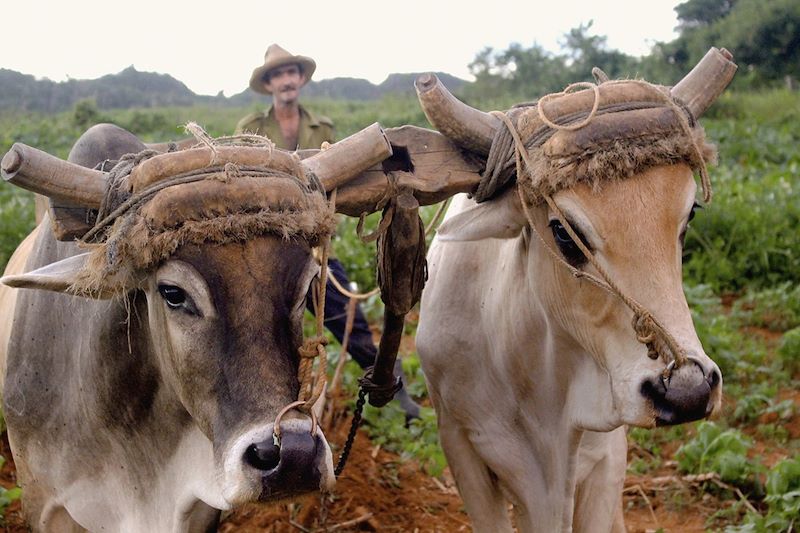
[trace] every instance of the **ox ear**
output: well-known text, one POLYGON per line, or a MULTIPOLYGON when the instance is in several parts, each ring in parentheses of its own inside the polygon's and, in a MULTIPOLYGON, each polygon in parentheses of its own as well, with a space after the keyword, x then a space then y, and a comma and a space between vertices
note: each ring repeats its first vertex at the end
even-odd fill
POLYGON ((90 253, 85 253, 70 257, 23 274, 5 276, 0 278, 0 282, 10 287, 36 289, 65 293, 70 293, 70 289, 77 280, 86 263, 90 253))
POLYGON ((517 237, 527 222, 515 187, 512 187, 497 198, 475 205, 445 220, 437 230, 437 240, 442 241, 476 241, 490 238, 503 239, 508 239, 517 237))

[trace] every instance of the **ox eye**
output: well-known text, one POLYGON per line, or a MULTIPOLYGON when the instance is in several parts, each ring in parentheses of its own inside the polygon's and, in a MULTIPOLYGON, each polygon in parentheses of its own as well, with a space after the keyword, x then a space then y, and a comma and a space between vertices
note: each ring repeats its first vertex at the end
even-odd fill
POLYGON ((689 222, 691 222, 694 218, 698 209, 702 209, 704 207, 696 202, 695 202, 692 207, 687 219, 687 224, 683 228, 681 232, 679 238, 682 247, 684 245, 685 241, 686 234, 689 226, 689 222))
POLYGON ((698 209, 703 209, 703 206, 695 202, 693 205, 689 214, 687 222, 691 222, 694 218, 698 209))
MULTIPOLYGON (((569 264, 577 269, 587 263, 587 259, 561 222, 556 219, 550 221, 549 225, 552 231, 554 239, 561 253, 569 264)), ((581 233, 573 227, 573 229, 587 249, 590 249, 585 239, 581 233)))
POLYGON ((170 308, 176 309, 187 306, 187 297, 184 290, 176 286, 163 284, 159 284, 158 289, 160 294, 170 308))

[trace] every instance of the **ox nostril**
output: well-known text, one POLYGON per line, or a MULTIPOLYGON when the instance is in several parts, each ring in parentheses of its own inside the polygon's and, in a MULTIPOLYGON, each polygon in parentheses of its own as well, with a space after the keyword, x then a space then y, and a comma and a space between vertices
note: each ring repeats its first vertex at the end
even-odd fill
POLYGON ((712 391, 713 390, 720 385, 721 380, 721 376, 718 369, 713 368, 707 377, 707 381, 712 391))
POLYGON ((263 472, 262 477, 263 487, 262 498, 267 499, 277 497, 283 494, 284 487, 291 485, 293 492, 319 490, 322 478, 323 468, 321 463, 325 460, 324 449, 321 438, 317 435, 313 435, 308 431, 288 431, 284 430, 281 434, 279 464, 270 470, 263 472))
POLYGON ((266 471, 274 469, 279 464, 280 458, 280 447, 275 444, 272 439, 252 444, 246 450, 244 456, 245 462, 250 465, 259 470, 266 471))

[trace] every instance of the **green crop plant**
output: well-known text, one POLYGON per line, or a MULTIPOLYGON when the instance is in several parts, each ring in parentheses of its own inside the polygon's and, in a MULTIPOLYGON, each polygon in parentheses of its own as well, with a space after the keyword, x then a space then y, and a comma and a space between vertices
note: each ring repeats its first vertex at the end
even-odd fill
POLYGON ((697 433, 694 438, 682 445, 675 454, 679 469, 683 472, 693 474, 716 472, 722 481, 749 488, 756 481, 755 477, 762 467, 757 463, 748 458, 747 453, 753 443, 742 433, 735 429, 725 429, 716 423, 707 421, 700 423, 697 427, 697 433))
POLYGON ((800 523, 800 455, 779 461, 767 474, 765 482, 767 511, 764 515, 752 512, 748 513, 742 525, 726 528, 726 533, 779 533, 795 531, 800 523))
POLYGON ((404 410, 395 402, 391 402, 379 410, 367 404, 364 410, 365 429, 370 436, 371 441, 375 444, 379 444, 388 450, 399 454, 406 459, 415 459, 428 474, 434 476, 440 476, 447 463, 439 442, 436 415, 432 408, 426 407, 421 408, 420 419, 411 420, 406 426, 404 410))
POLYGON ((0 273, 4 270, 7 263, 17 246, 34 227, 34 202, 32 194, 5 183, 0 183, 0 273))
MULTIPOLYGON (((7 489, 1 486, 0 487, 0 525, 5 525, 5 513, 8 506, 21 497, 22 490, 18 487, 7 489)), ((6 460, 3 456, 0 456, 0 468, 4 465, 6 460)))
POLYGON ((748 291, 733 304, 732 314, 741 325, 761 327, 774 331, 785 331, 800 326, 800 284, 785 282, 773 287, 757 291, 748 291))
POLYGON ((747 423, 755 421, 772 403, 771 398, 765 394, 758 392, 754 392, 737 399, 733 416, 736 421, 747 423))
POLYGON ((710 285, 685 285, 685 292, 697 333, 706 352, 719 366, 726 382, 735 382, 755 379, 760 376, 772 376, 772 371, 768 366, 765 349, 762 341, 755 337, 745 335, 738 327, 736 321, 724 313, 720 297, 714 293, 710 285))
POLYGON ((785 370, 791 374, 797 374, 800 369, 800 327, 797 327, 783 334, 780 345, 777 351, 778 356, 785 370))

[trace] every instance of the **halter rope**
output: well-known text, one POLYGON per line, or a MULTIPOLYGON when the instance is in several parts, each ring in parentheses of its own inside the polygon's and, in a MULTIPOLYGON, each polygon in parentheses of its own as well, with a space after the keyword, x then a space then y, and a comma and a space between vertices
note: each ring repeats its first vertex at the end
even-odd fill
MULTIPOLYGON (((661 357, 667 364, 664 371, 664 379, 668 378, 671 370, 684 364, 687 358, 686 354, 674 338, 652 314, 634 299, 624 293, 578 236, 550 195, 544 195, 545 200, 580 250, 601 276, 601 279, 585 271, 573 267, 560 256, 541 235, 535 225, 522 187, 517 186, 517 190, 526 217, 533 232, 553 257, 570 270, 574 277, 586 279, 606 291, 620 298, 634 313, 632 324, 637 340, 648 347, 648 355, 652 360, 661 357)), ((491 113, 502 120, 514 140, 514 152, 517 175, 518 179, 532 179, 532 166, 525 147, 514 124, 506 114, 499 112, 491 113)))

